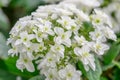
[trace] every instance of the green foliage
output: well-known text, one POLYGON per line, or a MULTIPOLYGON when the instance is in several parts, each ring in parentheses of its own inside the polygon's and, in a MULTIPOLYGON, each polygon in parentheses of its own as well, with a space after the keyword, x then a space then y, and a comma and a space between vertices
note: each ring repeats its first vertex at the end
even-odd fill
POLYGON ((100 80, 109 80, 105 77, 101 77, 100 80))
POLYGON ((102 0, 104 1, 102 5, 101 6, 101 7, 105 7, 106 6, 113 1, 111 0, 102 0))
POLYGON ((8 30, 10 27, 9 21, 7 17, 1 9, 0 10, 0 31, 8 31, 8 30))
POLYGON ((31 0, 12 0, 10 5, 13 7, 22 7, 27 11, 31 11, 38 7, 40 5, 45 4, 43 0, 33 0, 35 1, 31 0))
POLYGON ((120 69, 120 62, 115 61, 111 62, 120 69))
POLYGON ((41 75, 42 76, 39 75, 34 77, 33 77, 28 80, 44 80, 45 78, 45 77, 41 75))
POLYGON ((116 70, 115 68, 113 80, 120 80, 120 69, 117 68, 116 70))
POLYGON ((15 80, 17 78, 15 76, 11 74, 4 70, 0 69, 0 80, 15 80))
POLYGON ((120 44, 117 42, 116 42, 112 44, 109 50, 104 56, 104 62, 105 64, 109 64, 116 58, 120 51, 120 44))

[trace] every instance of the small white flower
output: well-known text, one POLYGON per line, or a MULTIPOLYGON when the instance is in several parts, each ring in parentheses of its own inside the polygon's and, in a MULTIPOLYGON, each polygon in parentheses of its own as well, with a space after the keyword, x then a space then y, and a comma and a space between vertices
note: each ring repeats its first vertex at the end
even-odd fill
POLYGON ((14 26, 10 32, 10 34, 17 35, 14 33, 17 33, 25 28, 26 26, 29 22, 27 22, 31 20, 31 16, 27 16, 22 18, 18 21, 17 22, 14 26))
POLYGON ((54 33, 51 28, 51 22, 47 21, 46 22, 45 20, 44 25, 37 25, 39 28, 41 32, 46 33, 50 35, 54 35, 54 33))
POLYGON ((16 63, 17 68, 21 70, 22 72, 25 67, 29 72, 34 72, 35 70, 34 66, 31 59, 29 59, 29 57, 24 53, 19 55, 21 56, 20 57, 17 61, 17 65, 16 63))
POLYGON ((43 42, 38 44, 36 44, 38 43, 34 44, 34 48, 35 52, 42 52, 42 51, 47 49, 44 44, 43 42))
POLYGON ((95 31, 88 33, 90 34, 90 38, 94 41, 106 42, 104 41, 106 41, 106 37, 104 35, 101 30, 97 29, 95 29, 95 31))
POLYGON ((12 57, 17 56, 21 53, 25 52, 25 48, 27 48, 25 46, 21 44, 22 45, 17 45, 17 46, 14 44, 15 42, 11 44, 12 48, 8 51, 8 55, 11 55, 12 57))
POLYGON ((48 35, 43 33, 43 32, 40 31, 40 29, 33 31, 35 32, 35 36, 38 42, 42 42, 44 40, 42 39, 46 39, 48 36, 48 35))
POLYGON ((112 31, 109 27, 105 27, 103 30, 105 36, 109 39, 111 39, 115 41, 117 40, 117 38, 114 32, 113 33, 113 29, 112 31))
POLYGON ((62 28, 56 27, 55 26, 54 31, 58 36, 54 38, 55 43, 59 44, 63 44, 67 46, 68 47, 72 46, 71 45, 71 40, 70 39, 71 35, 71 31, 68 31, 64 32, 64 30, 62 28))
POLYGON ((20 39, 16 40, 15 45, 18 45, 22 43, 26 46, 29 47, 30 45, 30 40, 34 39, 35 37, 35 35, 33 34, 28 34, 27 31, 23 31, 25 32, 21 32, 20 35, 20 39))
POLYGON ((106 51, 109 49, 109 46, 100 42, 96 42, 96 43, 91 44, 91 47, 94 52, 99 55, 103 55, 105 52, 106 51))
POLYGON ((88 46, 84 46, 81 48, 77 48, 79 47, 74 48, 74 52, 78 57, 79 55, 80 59, 84 65, 84 66, 87 72, 89 69, 89 67, 93 69, 95 72, 95 61, 94 63, 95 60, 93 55, 91 54, 90 53, 90 48, 88 46))
POLYGON ((12 48, 8 51, 8 55, 9 55, 13 56, 11 57, 18 56, 19 51, 19 47, 12 44, 12 48))
POLYGON ((96 15, 93 15, 94 17, 93 19, 95 20, 95 22, 96 24, 101 24, 104 23, 104 24, 107 24, 109 27, 112 28, 111 20, 110 20, 109 16, 102 11, 97 9, 94 9, 96 15), (95 19, 94 19, 95 18, 95 19))
POLYGON ((26 46, 23 52, 28 54, 26 55, 32 60, 34 60, 34 56, 33 53, 35 49, 34 45, 32 43, 31 46, 27 47, 26 46))
POLYGON ((69 64, 63 69, 59 70, 59 73, 58 71, 60 78, 61 76, 62 80, 80 80, 81 72, 76 70, 75 67, 70 64, 69 64))
POLYGON ((51 53, 47 53, 45 57, 43 58, 38 66, 38 69, 41 69, 47 66, 48 67, 56 67, 56 62, 59 60, 55 58, 57 57, 55 55, 51 53))
POLYGON ((67 28, 66 29, 70 30, 72 26, 76 26, 75 21, 76 20, 72 20, 70 17, 66 16, 62 16, 61 19, 57 20, 57 22, 61 24, 63 27, 63 28, 67 28))
POLYGON ((90 21, 90 19, 87 14, 86 14, 81 10, 79 10, 74 13, 76 14, 78 19, 81 21, 90 21))
POLYGON ((49 69, 46 74, 45 73, 46 79, 44 80, 59 80, 58 72, 57 69, 49 69))
POLYGON ((53 46, 51 46, 51 51, 53 51, 55 53, 59 54, 59 56, 62 56, 60 57, 64 58, 64 50, 65 50, 63 45, 56 44, 53 46))
POLYGON ((79 45, 81 46, 86 44, 88 41, 82 36, 80 36, 80 37, 76 35, 75 37, 74 37, 78 44, 79 45))
POLYGON ((107 6, 102 9, 103 11, 107 13, 107 15, 109 15, 112 21, 111 21, 113 25, 112 31, 113 30, 115 31, 113 32, 119 33, 120 31, 120 26, 119 28, 120 22, 120 18, 119 20, 120 16, 119 13, 120 15, 120 7, 119 3, 120 5, 119 1, 115 0, 117 1, 113 0, 115 1, 111 1, 113 2, 111 3, 107 6), (114 13, 114 17, 110 14, 114 13))
POLYGON ((80 29, 80 26, 77 26, 77 25, 74 19, 69 18, 71 17, 66 16, 62 16, 61 19, 58 19, 57 22, 61 24, 63 28, 64 28, 73 32, 75 33, 73 34, 77 34, 79 29, 80 29))
MULTIPOLYGON (((92 20, 92 24, 99 29, 101 29, 101 25, 103 25, 105 21, 105 19, 100 15, 91 15, 90 18, 92 20)), ((103 28, 103 27, 102 26, 102 28, 103 28)))

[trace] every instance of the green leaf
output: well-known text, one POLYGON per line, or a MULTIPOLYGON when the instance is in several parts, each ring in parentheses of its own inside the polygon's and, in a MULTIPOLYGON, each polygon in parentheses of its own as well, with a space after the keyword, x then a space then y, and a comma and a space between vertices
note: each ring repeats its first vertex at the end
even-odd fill
POLYGON ((112 44, 110 48, 104 56, 104 63, 107 65, 111 63, 112 63, 112 61, 116 58, 120 51, 120 44, 119 44, 116 42, 112 44))
POLYGON ((109 69, 114 67, 116 65, 112 63, 111 64, 105 65, 102 66, 102 70, 105 71, 109 69))
POLYGON ((12 0, 11 2, 11 6, 14 7, 22 7, 26 9, 27 10, 31 11, 33 9, 38 7, 39 5, 44 4, 44 0, 33 0, 35 1, 31 0, 12 0))
POLYGON ((112 0, 103 0, 103 2, 101 6, 102 8, 105 7, 110 4, 112 0))
POLYGON ((88 80, 100 80, 100 75, 101 77, 102 71, 101 66, 98 59, 96 58, 95 57, 96 70, 94 72, 91 68, 87 73, 83 67, 83 64, 82 66, 80 62, 78 65, 79 69, 82 71, 84 76, 88 78, 88 80))
POLYGON ((101 77, 100 80, 109 80, 105 77, 101 77))
POLYGON ((0 31, 5 31, 5 32, 9 30, 10 26, 10 25, 9 21, 7 17, 1 9, 0 10, 0 31))
POLYGON ((6 44, 6 39, 2 33, 0 33, 0 58, 5 59, 8 57, 8 50, 9 48, 6 44))
POLYGON ((82 72, 85 77, 87 73, 86 70, 85 70, 83 65, 82 62, 79 61, 77 64, 77 68, 82 72))
POLYGON ((114 75, 113 80, 120 80, 120 69, 116 68, 114 71, 114 75))
POLYGON ((16 76, 11 74, 4 70, 0 69, 0 80, 15 80, 16 78, 16 76))
POLYGON ((39 75, 34 77, 33 77, 28 80, 45 80, 45 77, 43 75, 39 75))
POLYGON ((114 61, 113 59, 112 63, 120 69, 120 62, 114 61))

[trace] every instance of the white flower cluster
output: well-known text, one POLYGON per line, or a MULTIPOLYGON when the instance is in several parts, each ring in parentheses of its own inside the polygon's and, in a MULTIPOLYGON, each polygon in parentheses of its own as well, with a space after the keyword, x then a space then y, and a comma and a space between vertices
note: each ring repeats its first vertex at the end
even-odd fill
POLYGON ((82 10, 77 9, 75 5, 71 4, 67 4, 61 3, 57 5, 53 5, 41 6, 34 12, 29 16, 22 18, 17 22, 13 28, 10 33, 10 37, 8 40, 8 44, 11 44, 12 48, 8 51, 10 56, 15 56, 15 55, 19 57, 16 64, 17 68, 21 70, 22 72, 25 68, 26 69, 30 72, 34 72, 35 71, 34 64, 38 64, 37 69, 42 71, 39 71, 46 76, 46 80, 80 80, 81 72, 80 70, 77 70, 75 66, 79 59, 82 62, 86 71, 89 71, 89 67, 90 68, 95 71, 95 61, 94 56, 96 53, 99 57, 99 55, 103 55, 109 48, 107 44, 107 39, 110 39, 116 41, 116 36, 112 30, 111 28, 112 26, 109 19, 107 15, 99 10, 95 9, 93 13, 90 15, 85 14, 82 10))
POLYGON ((111 3, 106 7, 103 8, 103 11, 107 13, 107 16, 108 14, 111 18, 113 26, 113 30, 117 33, 118 32, 120 32, 120 1, 118 0, 113 0, 112 3, 111 3))
POLYGON ((98 0, 65 0, 62 2, 71 3, 78 4, 79 6, 83 5, 88 7, 86 8, 90 8, 91 6, 91 8, 100 6, 100 1, 98 0))
POLYGON ((77 7, 78 8, 82 10, 84 10, 82 11, 89 13, 87 12, 91 13, 90 12, 93 8, 98 7, 100 6, 101 2, 100 0, 43 0, 47 3, 54 3, 59 2, 68 4, 71 3, 76 5, 77 7))
POLYGON ((89 14, 93 8, 99 7, 101 3, 99 2, 101 1, 95 0, 64 0, 61 2, 66 3, 71 3, 76 5, 77 7, 78 8, 87 14, 89 14))

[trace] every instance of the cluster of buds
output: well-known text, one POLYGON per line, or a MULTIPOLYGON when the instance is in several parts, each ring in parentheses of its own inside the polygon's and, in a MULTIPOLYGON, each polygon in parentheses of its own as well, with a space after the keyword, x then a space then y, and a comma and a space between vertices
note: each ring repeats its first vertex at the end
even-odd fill
POLYGON ((75 66, 78 61, 81 61, 86 71, 89 71, 90 68, 95 71, 96 67, 94 56, 100 56, 104 54, 109 48, 109 46, 107 40, 110 39, 114 41, 116 41, 117 38, 113 31, 111 27, 112 27, 109 17, 103 12, 99 10, 95 9, 92 13, 88 15, 81 10, 79 9, 73 4, 59 3, 61 4, 54 5, 56 4, 52 5, 41 6, 34 12, 29 16, 19 19, 15 25, 12 29, 10 33, 10 37, 8 40, 8 44, 9 44, 13 47, 8 51, 10 56, 18 56, 18 59, 16 63, 17 68, 21 70, 22 72, 25 68, 26 69, 30 72, 34 72, 35 70, 35 66, 33 65, 37 65, 37 69, 40 70, 40 73, 45 75, 46 76, 46 80, 80 80, 82 72, 81 71, 76 69, 76 66, 75 66))

